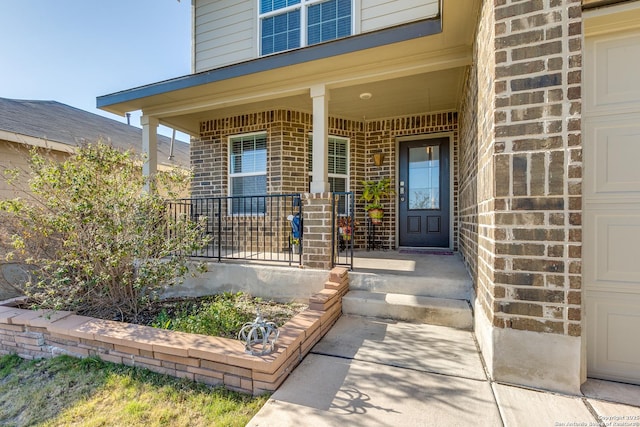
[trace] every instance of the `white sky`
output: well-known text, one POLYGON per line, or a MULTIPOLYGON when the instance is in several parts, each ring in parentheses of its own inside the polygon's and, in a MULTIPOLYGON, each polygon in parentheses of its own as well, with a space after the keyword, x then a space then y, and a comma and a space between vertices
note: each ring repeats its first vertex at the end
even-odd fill
MULTIPOLYGON (((191 69, 191 0, 65 0, 0 0, 0 97, 15 99, 52 100, 124 122, 126 118, 95 109, 96 97, 143 85, 189 74, 191 69)), ((132 114, 131 125, 139 126, 139 112, 132 114)), ((169 129, 161 127, 158 132, 168 136, 172 135, 169 129)), ((186 136, 180 135, 182 140, 188 141, 186 136)))

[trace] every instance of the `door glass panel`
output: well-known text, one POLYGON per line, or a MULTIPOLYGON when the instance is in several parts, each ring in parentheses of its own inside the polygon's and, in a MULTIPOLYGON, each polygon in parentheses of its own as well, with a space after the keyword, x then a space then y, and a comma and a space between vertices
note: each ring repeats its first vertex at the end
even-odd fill
POLYGON ((409 148, 408 183, 408 197, 409 209, 440 209, 440 181, 439 177, 440 173, 439 169, 440 161, 439 145, 422 147, 409 148))

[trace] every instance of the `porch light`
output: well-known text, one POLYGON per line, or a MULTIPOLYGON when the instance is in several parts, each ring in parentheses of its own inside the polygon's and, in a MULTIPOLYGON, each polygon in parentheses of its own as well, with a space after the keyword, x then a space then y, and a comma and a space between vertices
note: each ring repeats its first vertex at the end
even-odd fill
POLYGON ((258 308, 256 319, 252 322, 245 323, 238 334, 238 339, 245 342, 245 352, 246 352, 252 355, 265 355, 273 352, 279 333, 277 326, 274 322, 268 322, 263 319, 258 308))
POLYGON ((381 152, 376 152, 378 153, 374 153, 372 157, 375 166, 379 167, 383 165, 385 157, 385 154, 381 152))

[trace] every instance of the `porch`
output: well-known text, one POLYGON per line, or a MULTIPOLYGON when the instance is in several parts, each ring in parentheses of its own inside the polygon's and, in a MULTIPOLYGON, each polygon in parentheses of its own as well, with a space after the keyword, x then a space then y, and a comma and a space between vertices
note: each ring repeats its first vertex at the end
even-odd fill
MULTIPOLYGON (((473 300, 472 280, 460 255, 452 252, 430 252, 402 248, 398 250, 357 250, 353 252, 353 269, 349 273, 350 285, 348 294, 343 297, 343 313, 349 314, 447 326, 468 330, 472 328, 472 311, 469 302, 473 300)), ((166 296, 201 296, 219 292, 246 292, 259 297, 282 301, 304 301, 311 295, 323 289, 326 279, 326 270, 306 268, 273 260, 282 254, 275 253, 255 253, 253 257, 244 259, 226 259, 222 262, 210 261, 204 274, 196 278, 187 277, 183 284, 169 288, 166 296)))

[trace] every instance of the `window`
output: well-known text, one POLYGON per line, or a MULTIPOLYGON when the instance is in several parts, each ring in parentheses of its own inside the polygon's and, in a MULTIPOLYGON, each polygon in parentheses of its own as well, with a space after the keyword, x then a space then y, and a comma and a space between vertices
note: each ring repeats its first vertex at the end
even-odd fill
POLYGON ((266 55, 348 36, 352 34, 352 0, 260 0, 259 12, 261 55, 266 55))
MULTIPOLYGON (((344 138, 329 136, 328 141, 328 179, 331 192, 348 192, 349 170, 349 140, 344 138)), ((310 176, 312 177, 313 167, 312 155, 313 153, 313 142, 310 134, 309 138, 308 167, 310 176)), ((347 214, 347 207, 343 196, 339 202, 338 212, 341 214, 347 214)))
MULTIPOLYGON (((230 196, 263 196, 267 195, 266 186, 267 141, 265 133, 261 133, 230 137, 229 163, 230 196)), ((253 198, 241 198, 233 199, 230 208, 231 214, 265 214, 265 197, 255 197, 253 198)))
POLYGON ((440 209, 440 149, 439 145, 430 145, 426 147, 414 147, 409 149, 408 181, 409 187, 408 195, 409 209, 440 209))

